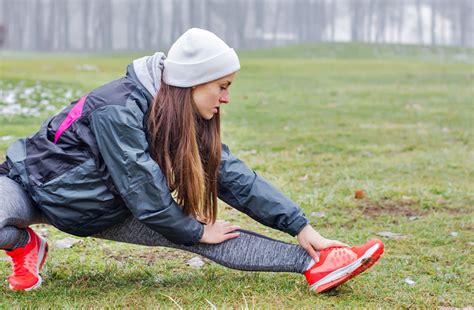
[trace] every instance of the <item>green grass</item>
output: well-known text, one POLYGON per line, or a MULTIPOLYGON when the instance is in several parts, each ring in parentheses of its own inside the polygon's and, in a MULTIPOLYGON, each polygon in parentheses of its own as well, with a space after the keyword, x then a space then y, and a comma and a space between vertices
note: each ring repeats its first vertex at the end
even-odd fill
MULTIPOLYGON (((324 44, 240 52, 242 67, 232 87, 231 104, 223 108, 223 139, 235 154, 301 205, 315 227, 324 236, 359 245, 383 230, 404 234, 406 239, 384 239, 386 251, 380 262, 369 271, 328 294, 316 295, 308 291, 304 278, 298 274, 241 272, 222 267, 210 261, 200 270, 184 265, 193 254, 162 248, 148 248, 88 238, 71 249, 59 249, 52 246, 44 274, 45 281, 42 290, 28 293, 12 293, 3 285, 0 289, 0 307, 158 307, 211 308, 209 302, 219 307, 247 308, 417 307, 464 306, 473 305, 473 208, 474 154, 473 143, 474 53, 472 49, 346 44, 324 44), (362 188, 368 196, 362 200, 354 200, 354 191, 362 188), (325 218, 311 217, 311 212, 326 212, 325 218), (417 283, 413 286, 407 285, 403 280, 408 277, 417 283)), ((2 83, 38 85, 48 89, 67 88, 82 93, 123 75, 126 65, 138 55, 49 55, 3 53, 0 63, 2 83), (77 64, 96 66, 97 71, 77 71, 77 64)), ((43 112, 37 117, 0 117, 0 136, 22 137, 35 131, 48 112, 43 112)), ((222 206, 220 217, 239 224, 243 227, 296 244, 296 238, 263 226, 232 209, 222 206)), ((51 227, 46 227, 50 244, 67 235, 51 227)), ((5 278, 9 273, 9 263, 0 259, 0 277, 5 278)), ((0 155, 4 152, 12 140, 0 141, 0 155)), ((57 108, 67 103, 53 100, 52 104, 57 108)))

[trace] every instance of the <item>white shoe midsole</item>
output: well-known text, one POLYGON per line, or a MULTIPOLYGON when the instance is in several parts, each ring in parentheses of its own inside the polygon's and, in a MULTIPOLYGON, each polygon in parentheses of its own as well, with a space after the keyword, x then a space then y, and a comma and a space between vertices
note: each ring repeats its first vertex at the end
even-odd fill
POLYGON ((351 273, 362 265, 362 262, 366 259, 372 256, 379 247, 379 244, 376 244, 370 248, 358 259, 350 264, 346 266, 336 270, 317 282, 310 287, 314 290, 320 286, 333 281, 341 277, 351 273))
POLYGON ((40 241, 40 246, 39 250, 37 263, 36 270, 39 275, 40 267, 40 266, 45 254, 46 245, 46 241, 43 238, 39 237, 40 241))

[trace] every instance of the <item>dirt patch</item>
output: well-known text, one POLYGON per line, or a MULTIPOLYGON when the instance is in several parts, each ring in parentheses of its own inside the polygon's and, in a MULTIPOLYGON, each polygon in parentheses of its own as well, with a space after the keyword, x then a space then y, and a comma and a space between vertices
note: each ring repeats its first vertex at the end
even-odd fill
POLYGON ((472 212, 472 208, 468 207, 464 208, 456 207, 444 207, 440 209, 440 210, 447 213, 451 215, 456 215, 471 214, 472 212))
POLYGON ((402 199, 398 200, 384 199, 377 201, 373 201, 366 199, 359 202, 358 208, 362 214, 368 217, 372 218, 387 214, 408 217, 413 217, 420 216, 427 213, 414 208, 417 204, 417 202, 411 199, 402 199))

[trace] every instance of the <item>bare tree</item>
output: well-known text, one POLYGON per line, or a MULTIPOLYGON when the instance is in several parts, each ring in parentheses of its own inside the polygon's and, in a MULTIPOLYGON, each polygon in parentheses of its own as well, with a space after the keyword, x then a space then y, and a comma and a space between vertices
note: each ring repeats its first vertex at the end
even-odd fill
POLYGON ((163 32, 164 34, 165 17, 163 5, 163 1, 159 1, 156 6, 155 13, 155 19, 154 23, 156 26, 157 33, 155 34, 156 38, 156 48, 159 49, 166 45, 163 32))
POLYGON ((421 5, 420 0, 416 0, 417 21, 417 27, 418 39, 420 43, 422 43, 424 42, 423 33, 423 23, 421 9, 421 5))
POLYGON ((386 38, 386 34, 387 14, 387 4, 385 1, 381 1, 377 3, 377 16, 376 37, 376 42, 385 42, 386 38))
POLYGON ((63 0, 58 2, 56 5, 57 11, 55 12, 56 18, 56 26, 58 33, 58 49, 64 51, 69 50, 70 46, 69 41, 69 16, 68 5, 69 1, 63 0))
POLYGON ((336 1, 334 0, 331 1, 329 18, 330 20, 330 35, 331 41, 335 42, 335 32, 337 15, 336 12, 337 10, 336 1))
POLYGON ((128 12, 127 17, 127 49, 135 49, 139 46, 138 37, 138 20, 139 16, 138 15, 140 4, 140 2, 128 2, 127 8, 128 12))
POLYGON ((258 36, 263 36, 265 32, 265 22, 266 18, 265 9, 265 0, 260 0, 262 1, 255 1, 254 4, 254 21, 255 25, 254 30, 254 41, 252 45, 254 45, 251 47, 255 47, 262 43, 258 42, 258 36))
POLYGON ((171 23, 171 40, 174 40, 178 38, 183 32, 183 11, 182 2, 180 1, 171 1, 171 17, 170 15, 171 20, 170 25, 171 23))
POLYGON ((405 5, 404 7, 403 3, 397 3, 397 11, 396 9, 397 15, 397 42, 400 43, 402 42, 402 33, 405 20, 405 5))
POLYGON ((431 45, 435 45, 436 43, 436 4, 435 0, 431 0, 430 7, 431 5, 431 21, 430 25, 431 35, 431 45))
POLYGON ((315 28, 314 30, 316 34, 315 40, 319 42, 325 40, 325 31, 327 22, 326 9, 326 2, 324 1, 317 1, 315 4, 315 13, 316 19, 314 27, 315 28))
POLYGON ((108 51, 113 49, 113 29, 112 25, 113 21, 113 8, 111 0, 102 0, 101 7, 101 11, 103 15, 101 19, 100 27, 104 30, 102 32, 103 42, 103 48, 108 51))
POLYGON ((365 40, 370 41, 368 42, 372 41, 373 18, 374 16, 374 8, 375 0, 369 0, 368 4, 367 5, 365 23, 365 30, 364 32, 365 40))
POLYGON ((90 21, 89 23, 90 17, 90 0, 83 0, 82 3, 82 22, 83 24, 81 30, 82 28, 82 39, 83 47, 82 45, 83 50, 89 50, 90 48, 90 41, 89 37, 90 21))
POLYGON ((460 12, 459 13, 459 17, 460 43, 461 45, 465 46, 473 43, 473 19, 472 21, 474 10, 474 4, 469 0, 462 0, 459 8, 460 12))
POLYGON ((352 41, 356 42, 361 40, 360 35, 360 26, 363 19, 362 13, 363 7, 363 3, 360 1, 350 1, 349 4, 350 26, 351 36, 351 41, 352 41))
POLYGON ((407 6, 415 9, 415 36, 420 44, 455 44, 469 46, 474 45, 473 32, 474 0, 273 0, 61 0, 0 0, 1 30, 5 47, 18 50, 66 50, 79 49, 91 51, 100 50, 112 50, 118 46, 131 50, 165 48, 189 27, 201 27, 215 32, 234 47, 260 47, 276 45, 283 41, 304 42, 335 41, 340 33, 341 23, 349 19, 349 36, 352 41, 404 42, 407 29, 407 6), (429 16, 423 16, 427 10, 429 16), (118 25, 120 30, 114 28, 118 25))
POLYGON ((273 20, 273 28, 272 32, 273 40, 273 44, 276 45, 278 44, 279 32, 279 26, 281 18, 282 11, 281 8, 281 3, 280 1, 276 1, 275 4, 275 12, 273 20))

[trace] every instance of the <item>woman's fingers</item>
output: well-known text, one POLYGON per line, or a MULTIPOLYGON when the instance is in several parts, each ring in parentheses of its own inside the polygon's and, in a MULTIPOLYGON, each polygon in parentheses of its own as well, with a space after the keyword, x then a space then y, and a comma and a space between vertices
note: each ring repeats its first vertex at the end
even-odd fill
POLYGON ((229 233, 224 235, 224 237, 223 241, 235 238, 239 236, 241 234, 238 232, 234 233, 229 233))
POLYGON ((304 248, 315 262, 318 262, 319 260, 319 258, 315 249, 310 245, 308 245, 308 246, 304 248))

